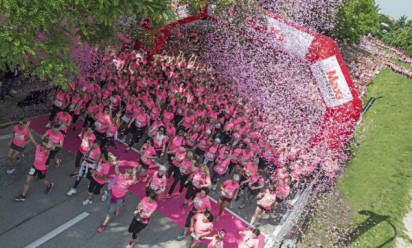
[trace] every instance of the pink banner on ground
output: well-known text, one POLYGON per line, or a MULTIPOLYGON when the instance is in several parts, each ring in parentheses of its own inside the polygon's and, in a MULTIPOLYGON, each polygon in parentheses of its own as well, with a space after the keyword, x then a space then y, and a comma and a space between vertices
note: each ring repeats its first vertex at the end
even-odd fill
MULTIPOLYGON (((237 242, 240 237, 238 233, 247 228, 247 225, 241 220, 227 211, 225 211, 218 222, 214 224, 214 230, 213 235, 216 234, 219 229, 224 228, 227 232, 227 233, 224 239, 225 243, 225 247, 232 248, 237 248, 237 242)), ((185 220, 190 209, 189 207, 183 208, 181 207, 185 191, 181 197, 173 197, 169 199, 161 199, 158 201, 159 205, 157 211, 179 226, 184 228, 185 220)), ((69 131, 64 141, 64 149, 74 155, 77 154, 78 148, 80 145, 80 140, 77 136, 83 122, 78 121, 76 125, 78 131, 69 131)), ((120 160, 127 160, 138 161, 139 155, 133 151, 125 152, 126 146, 116 140, 117 149, 112 148, 108 149, 120 160)), ((46 130, 45 126, 48 121, 48 117, 39 117, 41 118, 32 119, 30 127, 38 133, 43 134, 46 130)), ((138 197, 141 198, 145 196, 145 188, 144 183, 138 183, 129 188, 129 191, 138 197)), ((212 201, 212 212, 215 217, 219 207, 212 201)), ((261 234, 259 248, 264 248, 264 236, 261 234)), ((75 166, 73 165, 68 165, 63 161, 63 166, 75 166)), ((173 181, 169 180, 168 189, 173 181)), ((207 241, 203 241, 206 245, 207 241)), ((113 174, 113 168, 111 172, 113 174)), ((126 168, 121 168, 122 170, 126 168)), ((153 171, 148 172, 152 173, 153 171)))

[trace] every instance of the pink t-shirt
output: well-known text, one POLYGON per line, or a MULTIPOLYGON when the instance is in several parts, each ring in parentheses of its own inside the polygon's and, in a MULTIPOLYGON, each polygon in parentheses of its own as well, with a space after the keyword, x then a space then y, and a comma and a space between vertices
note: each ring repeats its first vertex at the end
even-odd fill
POLYGON ((80 149, 79 149, 82 154, 85 154, 93 145, 96 138, 94 134, 93 133, 89 136, 86 130, 83 134, 82 139, 80 146, 80 149))
POLYGON ((214 170, 217 174, 222 175, 226 172, 227 168, 230 163, 230 158, 228 158, 224 159, 225 160, 219 162, 214 166, 214 170))
POLYGON ((150 158, 146 158, 149 156, 153 156, 157 153, 156 152, 154 148, 155 147, 145 144, 141 147, 143 156, 141 156, 141 161, 147 165, 151 165, 152 163, 152 159, 150 158))
POLYGON ((191 171, 192 166, 192 162, 188 160, 186 160, 186 159, 182 161, 179 167, 180 172, 185 175, 189 174, 191 171))
POLYGON ((79 97, 74 96, 71 100, 71 103, 69 109, 70 107, 70 111, 74 111, 75 116, 80 114, 80 109, 82 109, 84 107, 83 100, 79 97))
POLYGON ((40 145, 36 145, 36 150, 34 164, 33 162, 34 167, 38 170, 44 171, 47 169, 46 164, 48 158, 47 153, 47 151, 49 150, 45 149, 42 151, 41 152, 41 147, 40 145))
POLYGON ((66 106, 67 99, 67 95, 63 92, 62 91, 58 91, 56 95, 55 99, 53 103, 56 107, 60 108, 64 108, 62 107, 66 106))
POLYGON ((156 201, 152 201, 150 204, 148 197, 144 197, 139 204, 140 208, 139 210, 141 211, 140 215, 143 219, 142 223, 147 224, 152 212, 156 210, 158 206, 158 204, 156 201))
POLYGON ((167 183, 167 179, 166 175, 162 175, 164 176, 159 178, 158 173, 158 171, 156 171, 153 175, 152 180, 150 184, 150 188, 154 191, 158 192, 159 191, 165 187, 167 183))
POLYGON ((174 117, 174 114, 171 112, 169 112, 165 110, 163 113, 163 123, 168 123, 172 121, 174 117))
POLYGON ((169 147, 170 152, 171 151, 175 151, 183 144, 184 138, 179 136, 177 136, 173 138, 171 143, 169 147))
POLYGON ((197 168, 196 168, 193 173, 192 176, 191 181, 194 187, 198 189, 199 189, 203 186, 202 185, 206 184, 207 181, 211 179, 210 178, 209 176, 204 174, 197 168))
POLYGON ((209 222, 203 222, 204 213, 199 213, 194 216, 195 219, 193 227, 195 234, 199 235, 198 236, 206 233, 213 230, 213 223, 209 222))
POLYGON ((95 123, 96 131, 98 131, 100 133, 106 133, 106 132, 111 121, 110 118, 110 116, 106 115, 105 115, 101 112, 99 112, 96 116, 97 119, 95 123))
POLYGON ((235 191, 239 189, 240 186, 239 185, 237 182, 234 184, 232 184, 232 179, 227 179, 223 184, 224 191, 223 189, 222 194, 222 196, 226 197, 224 198, 232 199, 234 196, 235 191))
POLYGON ((211 209, 211 204, 209 198, 206 196, 202 198, 200 194, 201 193, 197 193, 193 201, 193 207, 197 210, 202 210, 211 209))
POLYGON ((67 113, 66 116, 64 113, 66 112, 61 112, 57 113, 57 118, 59 122, 62 126, 59 128, 66 133, 67 133, 68 127, 67 123, 68 124, 71 120, 72 122, 72 118, 71 115, 67 113))
POLYGON ((13 143, 13 144, 19 147, 22 147, 26 142, 29 137, 28 130, 25 126, 23 130, 20 130, 18 125, 17 125, 13 127, 14 136, 13 143))
MULTIPOLYGON (((108 163, 99 163, 97 166, 95 171, 97 176, 104 177, 104 176, 109 174, 110 166, 110 164, 108 163)), ((107 180, 106 178, 105 180, 103 179, 98 178, 95 176, 93 176, 94 180, 100 184, 105 184, 107 180)))
POLYGON ((123 198, 126 194, 127 189, 131 186, 133 181, 132 177, 129 177, 129 179, 125 179, 123 174, 120 174, 117 178, 117 179, 112 189, 112 195, 117 198, 123 198))
POLYGON ((272 206, 272 205, 276 200, 276 192, 271 193, 268 189, 267 189, 264 194, 263 198, 259 200, 258 200, 257 204, 268 210, 270 210, 272 206))
POLYGON ((283 183, 283 181, 280 181, 280 182, 277 188, 276 189, 276 194, 278 198, 278 199, 283 200, 289 195, 290 191, 290 186, 287 184, 283 183))
POLYGON ((149 121, 150 123, 150 116, 146 113, 142 114, 144 113, 138 113, 135 117, 135 123, 136 127, 141 128, 145 127, 146 126, 149 121))
POLYGON ((52 150, 54 150, 55 146, 59 144, 60 144, 60 142, 64 141, 64 137, 62 133, 60 132, 59 132, 56 134, 53 133, 52 129, 50 129, 46 131, 46 136, 48 137, 49 141, 51 141, 52 142, 54 147, 52 147, 52 150))
POLYGON ((258 248, 259 244, 259 240, 260 239, 252 237, 254 236, 252 232, 247 230, 241 241, 239 244, 239 248, 258 248))

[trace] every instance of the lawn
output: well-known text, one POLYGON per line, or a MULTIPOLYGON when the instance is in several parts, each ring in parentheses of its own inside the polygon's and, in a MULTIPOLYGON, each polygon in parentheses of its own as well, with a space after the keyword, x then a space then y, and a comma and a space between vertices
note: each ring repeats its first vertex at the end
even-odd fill
POLYGON ((365 102, 371 97, 377 98, 376 102, 364 116, 360 127, 356 134, 358 143, 357 147, 353 149, 354 156, 348 164, 344 175, 339 181, 338 188, 354 213, 352 229, 360 231, 358 237, 352 245, 356 247, 394 247, 395 242, 391 240, 395 234, 404 237, 402 219, 408 211, 408 190, 412 189, 412 82, 405 78, 385 68, 378 76, 369 87, 365 102), (362 214, 358 213, 363 210, 362 214))

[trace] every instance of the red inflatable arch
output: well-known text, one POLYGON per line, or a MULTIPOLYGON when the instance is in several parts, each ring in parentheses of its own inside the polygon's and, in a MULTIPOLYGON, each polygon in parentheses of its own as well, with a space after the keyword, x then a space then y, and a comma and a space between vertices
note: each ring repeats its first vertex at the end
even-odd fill
MULTIPOLYGON (((342 151, 353 131, 354 127, 360 116, 362 105, 336 43, 330 38, 297 25, 283 18, 276 16, 268 11, 264 17, 247 22, 253 32, 258 32, 264 34, 265 40, 260 42, 268 43, 275 49, 284 52, 305 62, 310 66, 313 76, 317 83, 318 88, 327 108, 320 131, 313 141, 312 146, 322 141, 326 141, 330 149, 337 151, 342 151)), ((214 6, 209 6, 201 11, 198 15, 192 16, 187 5, 179 6, 175 11, 178 20, 168 25, 161 30, 161 34, 156 39, 156 45, 155 52, 158 53, 165 43, 171 29, 179 25, 183 25, 197 20, 207 18, 217 20, 213 15, 214 6)))

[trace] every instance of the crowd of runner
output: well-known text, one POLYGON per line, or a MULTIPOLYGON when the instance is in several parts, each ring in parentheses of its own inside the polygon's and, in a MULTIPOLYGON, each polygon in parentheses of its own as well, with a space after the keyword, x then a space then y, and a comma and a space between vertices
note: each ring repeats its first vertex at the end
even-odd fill
MULTIPOLYGON (((32 141, 35 145, 35 159, 30 169, 22 193, 14 199, 21 202, 26 199, 31 181, 36 177, 46 186, 46 194, 52 190, 54 183, 46 179, 47 168, 52 165, 57 169, 62 162, 58 154, 70 129, 76 132, 81 141, 71 176, 75 181, 68 191, 66 196, 76 195, 79 182, 85 177, 89 180, 88 197, 81 203, 86 206, 93 203, 93 196, 100 196, 103 200, 110 199, 107 214, 97 230, 102 233, 112 217, 117 216, 130 186, 140 182, 145 182, 146 195, 138 204, 128 231, 133 235, 128 247, 133 247, 139 232, 146 227, 152 214, 157 208, 158 198, 183 197, 183 207, 189 206, 184 232, 177 237, 180 241, 191 233, 193 248, 201 239, 210 240, 209 247, 223 247, 225 230, 217 230, 217 235, 212 235, 214 221, 218 221, 224 210, 232 200, 242 200, 241 208, 252 202, 256 202, 256 209, 249 224, 253 226, 258 218, 272 211, 277 204, 287 198, 291 189, 291 180, 296 183, 305 179, 318 167, 319 162, 306 163, 305 154, 291 144, 283 144, 267 134, 268 126, 255 108, 244 98, 238 96, 225 81, 204 68, 195 67, 193 62, 173 57, 159 56, 149 60, 143 55, 124 52, 104 58, 106 67, 97 73, 89 74, 73 83, 67 89, 57 88, 46 131, 37 142, 29 130, 30 121, 24 120, 14 127, 10 143, 9 158, 11 162, 10 174, 15 171, 16 162, 21 156, 26 145, 32 141), (110 151, 111 147, 117 149, 115 140, 127 144, 125 151, 135 150, 140 156, 138 161, 119 160, 110 151), (211 190, 220 192, 217 215, 213 216, 208 194, 211 190), (84 121, 81 130, 76 130, 76 123, 81 115, 84 121), (109 175, 110 168, 114 168, 114 177, 109 175), (274 173, 268 173, 267 168, 275 168, 274 173), (173 182, 168 189, 168 180, 173 182), (102 189, 107 183, 107 191, 102 189)), ((259 229, 252 229, 241 233, 242 238, 239 242, 239 248, 258 247, 259 229)))

